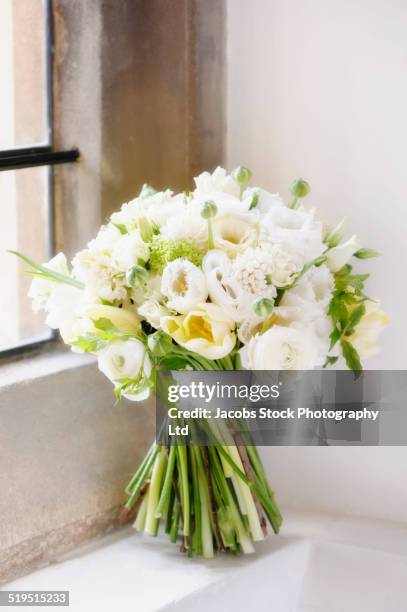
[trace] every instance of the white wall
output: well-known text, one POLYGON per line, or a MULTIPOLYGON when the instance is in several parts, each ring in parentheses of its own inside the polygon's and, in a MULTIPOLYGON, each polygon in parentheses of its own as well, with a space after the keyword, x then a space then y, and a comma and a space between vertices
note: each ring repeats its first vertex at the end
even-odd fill
POLYGON ((228 39, 227 166, 231 168, 242 162, 253 170, 255 182, 285 195, 292 179, 302 175, 312 184, 312 194, 307 202, 318 207, 323 218, 332 223, 347 216, 349 234, 356 232, 365 246, 375 248, 384 253, 383 258, 358 263, 359 269, 373 272, 368 289, 371 296, 380 298, 385 309, 392 316, 392 324, 382 336, 382 354, 369 361, 368 368, 406 369, 407 327, 406 323, 407 251, 405 235, 407 226, 407 5, 406 0, 250 0, 228 0, 228 39))
MULTIPOLYGON (((376 248, 385 254, 383 258, 358 263, 359 268, 373 272, 368 293, 381 298, 383 306, 392 316, 392 324, 382 336, 382 353, 367 364, 372 368, 406 368, 407 327, 406 322, 407 246, 407 4, 404 0, 228 0, 228 38, 227 165, 230 169, 241 162, 253 170, 255 182, 285 195, 292 179, 302 175, 313 187, 308 203, 318 207, 323 218, 332 223, 346 215, 349 233, 356 232, 365 246, 376 248)), ((400 520, 407 519, 407 448, 305 448, 264 448, 271 481, 283 505, 400 520)))

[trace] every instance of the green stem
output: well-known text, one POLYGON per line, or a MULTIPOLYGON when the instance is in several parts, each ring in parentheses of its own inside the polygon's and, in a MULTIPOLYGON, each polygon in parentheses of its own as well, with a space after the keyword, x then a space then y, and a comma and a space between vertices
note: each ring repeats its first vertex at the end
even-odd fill
POLYGON ((147 509, 147 513, 144 531, 150 535, 156 536, 158 531, 159 521, 156 517, 157 506, 160 494, 161 484, 167 459, 165 449, 161 448, 155 460, 151 478, 151 482, 149 488, 149 496, 147 509))
POLYGON ((162 489, 161 494, 156 510, 155 514, 156 518, 160 518, 162 516, 164 509, 168 502, 170 495, 172 487, 173 474, 174 470, 176 454, 176 446, 171 446, 169 451, 167 467, 164 482, 162 489))
POLYGON ((189 490, 188 469, 186 447, 184 446, 176 446, 180 481, 180 490, 183 519, 183 535, 187 537, 190 535, 190 501, 189 490))

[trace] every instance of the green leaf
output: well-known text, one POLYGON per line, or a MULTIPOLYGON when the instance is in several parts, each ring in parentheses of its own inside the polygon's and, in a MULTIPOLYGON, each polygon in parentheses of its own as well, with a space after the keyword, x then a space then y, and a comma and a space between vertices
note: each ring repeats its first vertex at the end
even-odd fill
POLYGON ((255 192, 252 197, 251 204, 250 202, 249 210, 251 210, 258 206, 259 198, 259 193, 257 192, 255 192))
POLYGON ((122 235, 123 233, 123 235, 128 233, 126 226, 123 224, 117 223, 113 223, 112 221, 112 225, 113 225, 119 230, 122 235))
POLYGON ((17 251, 12 250, 8 250, 8 252, 15 255, 36 270, 36 272, 34 275, 51 281, 70 285, 76 287, 74 288, 82 289, 84 288, 84 284, 77 280, 71 277, 58 272, 52 270, 36 262, 30 258, 24 255, 17 251))
POLYGON ((323 368, 325 368, 330 365, 334 365, 337 361, 339 358, 339 356, 327 356, 326 360, 323 366, 323 368))
POLYGON ((348 367, 350 369, 354 371, 359 371, 363 370, 359 355, 355 348, 349 341, 345 340, 341 340, 342 353, 348 367))
POLYGON ((330 335, 330 342, 329 351, 331 351, 333 347, 334 347, 341 337, 342 334, 340 330, 336 328, 335 328, 330 335))
POLYGON ((353 334, 355 328, 360 321, 364 315, 366 311, 366 307, 364 303, 362 303, 352 310, 350 315, 346 333, 349 336, 353 334))
POLYGON ((109 341, 104 339, 97 335, 93 334, 87 334, 78 337, 75 341, 69 344, 80 349, 85 352, 96 353, 104 349, 108 345, 109 341))
POLYGON ((363 248, 361 248, 353 254, 353 256, 359 259, 366 259, 381 256, 381 253, 373 249, 363 248))
POLYGON ((180 370, 185 368, 189 363, 187 358, 180 356, 175 355, 171 355, 162 359, 160 363, 165 369, 172 370, 180 370))

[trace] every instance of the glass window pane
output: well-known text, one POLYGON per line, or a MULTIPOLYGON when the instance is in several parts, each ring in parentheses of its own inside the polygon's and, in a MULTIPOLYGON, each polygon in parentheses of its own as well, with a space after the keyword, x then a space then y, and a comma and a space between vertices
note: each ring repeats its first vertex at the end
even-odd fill
POLYGON ((44 8, 43 0, 0 0, 0 81, 1 85, 0 104, 0 149, 7 149, 22 146, 36 145, 48 142, 47 108, 46 97, 46 74, 44 8))
POLYGON ((0 351, 23 343, 43 339, 50 337, 50 332, 44 323, 44 313, 33 314, 27 294, 31 281, 31 277, 22 273, 27 267, 14 256, 6 252, 6 249, 18 250, 41 262, 49 260, 49 218, 48 177, 49 169, 45 167, 32 168, 0 172, 0 199, 2 210, 2 217, 0 225, 0 275, 2 279, 2 289, 0 293, 0 351))

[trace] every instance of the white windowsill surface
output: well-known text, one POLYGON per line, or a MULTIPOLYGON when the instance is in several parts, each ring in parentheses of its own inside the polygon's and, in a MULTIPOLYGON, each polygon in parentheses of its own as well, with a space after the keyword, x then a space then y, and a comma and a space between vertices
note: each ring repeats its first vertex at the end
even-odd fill
POLYGON ((6 585, 3 589, 40 590, 70 590, 70 610, 77 612, 96 610, 111 610, 149 612, 166 609, 179 611, 230 610, 237 612, 251 608, 264 612, 274 609, 278 612, 360 612, 365 609, 371 612, 404 612, 407 598, 407 525, 346 517, 330 517, 325 515, 287 514, 282 535, 257 545, 257 554, 245 557, 220 556, 211 561, 188 559, 163 538, 153 539, 138 535, 131 528, 106 537, 51 566, 6 585))

